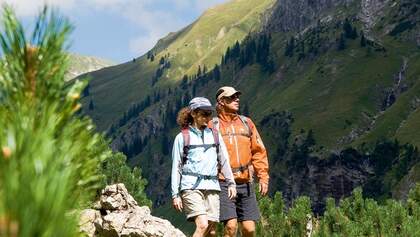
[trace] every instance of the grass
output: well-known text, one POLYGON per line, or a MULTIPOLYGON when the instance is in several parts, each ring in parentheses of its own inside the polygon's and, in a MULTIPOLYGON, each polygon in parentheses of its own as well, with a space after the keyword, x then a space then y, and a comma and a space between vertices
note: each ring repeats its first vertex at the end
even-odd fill
MULTIPOLYGON (((301 128, 314 130, 316 140, 321 144, 333 147, 336 143, 337 138, 346 134, 352 128, 344 128, 345 120, 353 121, 356 125, 360 119, 362 112, 368 111, 374 113, 377 108, 376 101, 377 93, 372 93, 378 81, 387 85, 391 84, 393 74, 398 68, 398 59, 392 57, 384 58, 380 55, 369 57, 362 56, 355 58, 348 55, 349 51, 339 52, 332 51, 313 62, 303 63, 284 73, 284 82, 274 90, 270 90, 271 84, 267 85, 264 89, 271 92, 263 100, 267 101, 264 105, 257 108, 256 114, 267 114, 271 109, 292 111, 295 121, 293 129, 296 134, 301 128), (381 72, 382 76, 375 75, 377 71, 371 69, 381 67, 385 64, 390 66, 381 72)), ((363 49, 350 48, 360 55, 364 54, 363 49)), ((263 105, 263 103, 257 100, 254 104, 263 105)))
MULTIPOLYGON (((134 62, 129 62, 94 72, 89 75, 92 79, 90 82, 90 96, 83 100, 84 107, 87 107, 90 100, 94 100, 95 108, 92 112, 85 109, 97 125, 99 130, 104 130, 108 128, 112 122, 116 120, 128 109, 131 104, 139 102, 145 98, 151 92, 150 84, 154 70, 153 63, 143 63, 147 60, 143 57, 134 62)), ((157 64, 155 59, 155 64, 157 64)))

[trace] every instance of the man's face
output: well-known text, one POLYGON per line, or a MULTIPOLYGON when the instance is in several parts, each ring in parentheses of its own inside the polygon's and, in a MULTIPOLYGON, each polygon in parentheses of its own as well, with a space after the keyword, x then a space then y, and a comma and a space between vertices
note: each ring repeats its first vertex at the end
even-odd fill
POLYGON ((235 94, 229 97, 222 97, 220 102, 224 108, 226 112, 230 112, 235 113, 239 111, 240 102, 239 95, 238 93, 235 94))

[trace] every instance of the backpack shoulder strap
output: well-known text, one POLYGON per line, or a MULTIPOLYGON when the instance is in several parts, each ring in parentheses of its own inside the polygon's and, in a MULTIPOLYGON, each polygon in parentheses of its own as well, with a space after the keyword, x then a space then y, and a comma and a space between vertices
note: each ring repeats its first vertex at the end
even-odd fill
POLYGON ((183 138, 183 146, 182 163, 184 165, 186 163, 189 149, 190 147, 190 137, 189 128, 183 128, 181 131, 183 138))
POLYGON ((212 124, 213 124, 212 128, 211 128, 214 139, 214 143, 218 146, 220 144, 219 139, 219 121, 218 117, 214 117, 212 120, 212 124))
POLYGON ((217 130, 218 132, 220 127, 219 123, 219 119, 218 117, 214 117, 213 116, 212 121, 213 128, 217 130))
POLYGON ((252 131, 249 124, 248 119, 247 117, 243 115, 239 115, 239 117, 242 122, 245 126, 247 130, 247 132, 249 137, 252 137, 252 131))
POLYGON ((215 147, 216 145, 217 158, 219 169, 219 170, 221 169, 220 164, 221 166, 220 155, 220 148, 219 133, 219 129, 220 127, 219 122, 219 118, 217 117, 213 117, 212 122, 212 128, 211 128, 214 139, 215 147))

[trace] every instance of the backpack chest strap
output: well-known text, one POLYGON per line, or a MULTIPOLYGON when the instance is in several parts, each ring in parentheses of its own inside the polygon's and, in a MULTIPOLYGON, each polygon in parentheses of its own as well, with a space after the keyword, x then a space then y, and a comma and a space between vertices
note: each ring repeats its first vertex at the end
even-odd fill
POLYGON ((249 164, 238 166, 240 167, 232 167, 232 171, 233 173, 242 172, 249 169, 249 166, 251 166, 251 162, 247 163, 249 164))
POLYGON ((214 180, 218 180, 218 176, 216 175, 204 175, 197 173, 185 171, 184 172, 183 170, 182 175, 193 176, 198 178, 201 179, 214 180))
POLYGON ((251 137, 249 133, 226 133, 222 134, 223 137, 230 136, 244 136, 248 138, 249 138, 251 137))
POLYGON ((189 145, 188 144, 187 149, 193 149, 202 147, 204 148, 204 152, 206 152, 209 148, 216 147, 218 146, 215 144, 198 144, 196 145, 189 145))
POLYGON ((218 181, 218 176, 216 175, 204 175, 197 173, 190 172, 186 171, 184 171, 183 170, 182 175, 185 175, 190 176, 197 177, 197 180, 191 189, 196 189, 200 183, 203 179, 206 180, 213 180, 218 181))

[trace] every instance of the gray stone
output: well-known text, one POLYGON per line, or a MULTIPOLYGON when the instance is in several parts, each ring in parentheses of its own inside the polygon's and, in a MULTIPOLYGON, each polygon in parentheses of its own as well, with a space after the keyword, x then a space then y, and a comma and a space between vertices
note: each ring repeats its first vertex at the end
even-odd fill
POLYGON ((270 32, 278 32, 301 31, 312 24, 316 23, 317 20, 323 19, 324 21, 330 18, 327 14, 329 10, 335 8, 339 6, 346 5, 354 1, 355 0, 278 0, 275 4, 269 17, 265 21, 265 29, 270 32))
POLYGON ((100 219, 100 213, 98 210, 90 209, 86 209, 81 212, 79 222, 80 230, 88 234, 88 236, 93 236, 95 233, 96 228, 94 223, 96 219, 100 219))
POLYGON ((102 236, 105 237, 118 237, 122 236, 127 237, 141 237, 145 236, 150 237, 158 237, 162 236, 175 237, 184 237, 185 235, 179 230, 172 226, 170 222, 166 220, 152 216, 150 210, 147 206, 139 207, 134 199, 127 191, 124 184, 118 184, 114 185, 108 186, 103 190, 99 201, 94 205, 98 210, 91 209, 83 210, 80 219, 80 230, 85 233, 90 237, 102 236))

